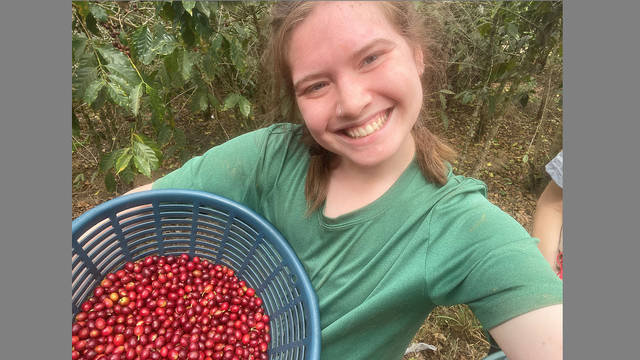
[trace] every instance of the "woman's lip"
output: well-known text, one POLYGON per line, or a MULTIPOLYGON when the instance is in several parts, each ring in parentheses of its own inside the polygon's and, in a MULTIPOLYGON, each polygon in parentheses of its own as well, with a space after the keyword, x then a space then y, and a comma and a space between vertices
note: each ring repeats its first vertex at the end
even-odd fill
POLYGON ((369 117, 364 121, 354 124, 350 124, 337 130, 339 132, 344 132, 350 129, 357 128, 359 128, 367 125, 376 121, 380 115, 386 113, 387 121, 392 109, 393 108, 388 108, 378 112, 377 112, 373 115, 369 117))

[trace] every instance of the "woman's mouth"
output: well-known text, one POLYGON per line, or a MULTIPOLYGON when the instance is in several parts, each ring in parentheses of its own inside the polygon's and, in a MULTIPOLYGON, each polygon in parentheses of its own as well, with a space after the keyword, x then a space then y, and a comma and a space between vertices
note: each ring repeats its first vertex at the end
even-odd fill
POLYGON ((390 109, 379 114, 371 120, 364 124, 357 127, 349 128, 344 130, 344 133, 351 138, 355 139, 365 137, 370 135, 374 133, 383 127, 387 120, 390 112, 390 109))

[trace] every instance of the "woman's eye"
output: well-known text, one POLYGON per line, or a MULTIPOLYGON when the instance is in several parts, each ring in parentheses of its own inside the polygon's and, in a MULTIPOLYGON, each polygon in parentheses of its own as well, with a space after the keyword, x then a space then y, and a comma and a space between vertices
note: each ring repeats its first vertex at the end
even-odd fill
POLYGON ((317 83, 310 86, 305 89, 305 93, 311 93, 316 92, 320 90, 326 86, 326 83, 317 83))
POLYGON ((378 55, 369 55, 363 60, 362 64, 364 65, 368 65, 374 62, 378 59, 378 55))

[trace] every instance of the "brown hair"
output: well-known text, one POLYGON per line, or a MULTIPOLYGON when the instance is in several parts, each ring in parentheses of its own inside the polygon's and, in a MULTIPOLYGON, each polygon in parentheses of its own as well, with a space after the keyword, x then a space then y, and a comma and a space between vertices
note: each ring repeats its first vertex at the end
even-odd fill
MULTIPOLYGON (((272 88, 272 102, 277 113, 285 113, 289 122, 302 122, 303 126, 302 142, 310 147, 310 160, 305 187, 305 192, 309 213, 318 208, 326 198, 329 177, 334 161, 334 155, 317 144, 300 118, 295 102, 295 95, 288 61, 288 41, 293 29, 308 16, 315 6, 314 2, 285 1, 274 3, 271 10, 269 46, 265 54, 266 67, 274 73, 272 88)), ((423 85, 429 95, 438 73, 435 69, 431 50, 431 40, 427 35, 427 29, 423 16, 416 11, 414 2, 402 1, 377 1, 386 17, 403 37, 412 45, 422 47, 425 69, 422 79, 423 85)), ((438 185, 444 185, 447 181, 448 169, 447 162, 451 162, 455 157, 455 151, 429 130, 425 123, 427 117, 424 105, 412 131, 416 146, 415 158, 425 178, 438 185)))

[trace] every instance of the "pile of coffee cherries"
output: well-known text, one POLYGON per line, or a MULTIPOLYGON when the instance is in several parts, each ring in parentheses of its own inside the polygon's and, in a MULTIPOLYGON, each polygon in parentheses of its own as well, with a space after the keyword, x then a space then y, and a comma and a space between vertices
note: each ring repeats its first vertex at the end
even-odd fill
POLYGON ((261 360, 268 359, 267 353, 270 336, 269 316, 264 312, 261 298, 257 296, 254 289, 248 286, 235 275, 233 270, 221 264, 214 264, 197 256, 191 257, 185 254, 174 256, 150 256, 135 262, 127 262, 122 269, 108 274, 95 288, 91 297, 81 305, 72 325, 72 359, 119 360, 145 359, 236 360, 248 359, 261 360))

